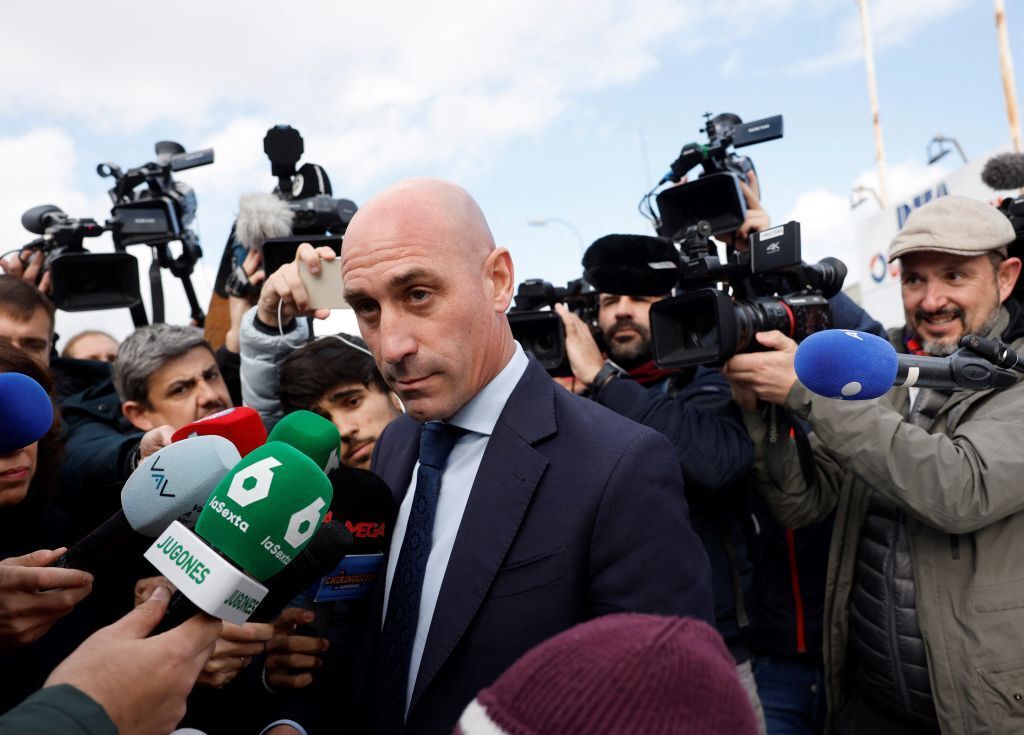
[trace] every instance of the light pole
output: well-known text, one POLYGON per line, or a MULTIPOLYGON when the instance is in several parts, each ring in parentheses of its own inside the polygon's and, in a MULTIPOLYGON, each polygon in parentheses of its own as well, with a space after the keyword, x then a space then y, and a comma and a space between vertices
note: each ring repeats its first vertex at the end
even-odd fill
POLYGON ((551 223, 560 224, 570 229, 574 234, 577 240, 580 254, 583 255, 585 250, 583 237, 577 227, 567 220, 557 217, 540 218, 532 219, 527 222, 528 226, 543 227, 551 223))

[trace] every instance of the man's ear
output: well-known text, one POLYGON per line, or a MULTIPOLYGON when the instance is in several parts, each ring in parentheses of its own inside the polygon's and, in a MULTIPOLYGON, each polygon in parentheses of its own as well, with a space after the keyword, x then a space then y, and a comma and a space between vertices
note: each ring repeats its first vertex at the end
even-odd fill
POLYGON ((490 293, 488 294, 497 313, 504 314, 510 305, 515 288, 514 275, 514 268, 509 251, 504 248, 496 248, 486 259, 484 267, 484 274, 489 286, 490 293))
POLYGON ((999 287, 1000 303, 1009 298, 1020 275, 1022 264, 1021 259, 1016 257, 1010 257, 1000 263, 997 273, 997 278, 999 287))
POLYGON ((135 401, 125 401, 122 405, 122 411, 124 415, 135 427, 144 432, 148 431, 155 428, 155 424, 149 417, 149 411, 142 403, 135 401))

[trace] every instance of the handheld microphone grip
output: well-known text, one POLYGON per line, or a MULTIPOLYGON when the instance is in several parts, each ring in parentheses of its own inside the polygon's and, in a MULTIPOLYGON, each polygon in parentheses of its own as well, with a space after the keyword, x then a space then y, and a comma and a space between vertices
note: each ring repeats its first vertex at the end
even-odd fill
POLYGON ((120 510, 86 535, 48 566, 78 569, 94 574, 104 566, 104 561, 109 560, 112 555, 116 555, 135 533, 124 514, 124 510, 120 510))

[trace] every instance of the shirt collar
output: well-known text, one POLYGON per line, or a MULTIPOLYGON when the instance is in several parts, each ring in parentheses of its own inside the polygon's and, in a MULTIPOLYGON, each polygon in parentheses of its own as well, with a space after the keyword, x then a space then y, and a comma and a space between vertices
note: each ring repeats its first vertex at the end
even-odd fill
POLYGON ((528 366, 528 360, 521 346, 516 341, 514 353, 503 369, 465 405, 456 413, 448 423, 478 434, 491 435, 499 417, 509 398, 528 366))

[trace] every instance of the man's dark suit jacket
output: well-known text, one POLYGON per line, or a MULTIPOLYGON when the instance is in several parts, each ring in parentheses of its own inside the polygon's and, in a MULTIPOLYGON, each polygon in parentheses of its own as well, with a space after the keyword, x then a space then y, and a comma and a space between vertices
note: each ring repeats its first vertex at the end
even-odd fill
MULTIPOLYGON (((449 735, 466 705, 530 648, 580 622, 608 613, 627 611, 694 616, 714 623, 708 559, 690 524, 677 453, 665 437, 557 386, 533 358, 502 412, 486 448, 456 538, 431 623, 404 731, 449 735)), ((374 451, 374 467, 400 500, 408 488, 418 456, 419 423, 404 415, 387 426, 374 451)), ((384 587, 382 573, 369 613, 367 649, 372 652, 381 627, 384 587)), ((356 684, 358 702, 369 722, 375 704, 367 661, 356 684)))

